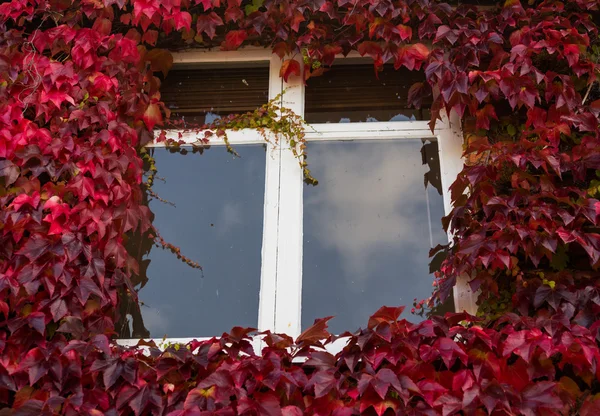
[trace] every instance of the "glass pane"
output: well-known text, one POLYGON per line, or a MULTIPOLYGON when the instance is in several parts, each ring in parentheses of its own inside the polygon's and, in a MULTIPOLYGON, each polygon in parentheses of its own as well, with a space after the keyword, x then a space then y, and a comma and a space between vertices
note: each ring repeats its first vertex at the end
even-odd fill
POLYGON ((152 198, 149 205, 154 215, 153 223, 166 241, 180 247, 181 253, 196 261, 203 267, 203 271, 193 269, 176 258, 173 253, 152 245, 149 239, 134 238, 129 251, 141 261, 140 276, 134 276, 134 285, 139 291, 140 309, 132 302, 122 302, 120 314, 126 318, 119 327, 121 338, 157 337, 192 337, 220 335, 235 326, 257 327, 261 261, 265 167, 265 151, 262 145, 236 146, 242 158, 234 158, 222 148, 213 148, 202 155, 190 153, 186 155, 174 154, 164 149, 154 149, 154 156, 159 175, 164 181, 156 179, 153 189, 158 196, 176 205, 175 207, 152 198))
POLYGON ((244 67, 235 66, 221 67, 181 67, 171 70, 161 87, 161 96, 166 105, 172 112, 171 118, 198 125, 212 122, 217 118, 227 115, 252 111, 268 102, 269 78, 269 68, 267 62, 261 63, 245 63, 244 67))
POLYGON ((385 65, 383 70, 376 78, 373 64, 339 64, 332 67, 322 75, 307 80, 305 106, 305 120, 310 123, 321 123, 389 121, 430 120, 430 114, 428 110, 430 103, 424 100, 421 109, 408 108, 407 101, 409 88, 415 83, 424 81, 424 75, 418 71, 410 71, 404 68, 396 71, 392 65, 385 65))
POLYGON ((302 326, 306 329, 317 318, 333 315, 337 317, 330 322, 330 330, 335 333, 365 327, 369 316, 382 306, 407 306, 403 317, 411 321, 423 319, 410 314, 414 297, 420 300, 431 296, 433 277, 429 271, 429 249, 440 243, 447 243, 448 239, 441 225, 444 209, 439 178, 438 146, 436 142, 412 139, 394 141, 332 142, 310 143, 308 147, 310 167, 319 184, 315 187, 304 187, 304 232, 302 326))

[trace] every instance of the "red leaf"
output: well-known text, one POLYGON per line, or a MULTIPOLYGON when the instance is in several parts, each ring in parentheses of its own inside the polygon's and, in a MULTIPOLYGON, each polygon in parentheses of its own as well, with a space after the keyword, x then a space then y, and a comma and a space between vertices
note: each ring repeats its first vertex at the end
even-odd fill
POLYGON ((184 11, 180 11, 175 13, 171 17, 175 24, 175 29, 179 31, 183 29, 188 31, 191 29, 192 17, 188 12, 184 11))
POLYGON ((75 104, 74 98, 65 92, 55 89, 49 90, 51 91, 42 90, 40 97, 40 103, 46 103, 49 101, 53 103, 57 108, 60 108, 63 102, 67 102, 73 105, 75 104))
POLYGON ((50 246, 50 241, 41 234, 33 234, 27 241, 24 245, 17 253, 25 256, 28 260, 32 262, 36 260, 47 252, 50 246))
POLYGON ((375 60, 381 57, 382 53, 382 49, 380 45, 376 42, 370 41, 364 41, 359 45, 357 49, 360 55, 363 56, 367 55, 371 57, 375 60))
POLYGON ((324 318, 316 319, 313 325, 304 331, 302 333, 296 340, 296 344, 303 346, 306 345, 319 345, 321 341, 328 338, 330 334, 327 330, 327 322, 333 318, 332 316, 324 318))
POLYGON ((9 160, 0 160, 0 177, 4 177, 4 185, 7 187, 15 182, 19 176, 20 171, 19 167, 9 160))
POLYGON ((206 15, 199 15, 197 22, 197 34, 206 33, 210 39, 213 39, 216 33, 216 28, 224 24, 222 20, 215 12, 211 12, 210 14, 206 15))
POLYGON ((32 386, 42 377, 47 374, 48 370, 48 366, 46 364, 46 358, 44 354, 40 348, 37 347, 30 350, 21 361, 19 364, 19 369, 28 370, 29 376, 29 381, 32 386))
POLYGON ((83 249, 83 245, 81 241, 75 234, 70 232, 67 232, 62 235, 61 239, 65 249, 68 259, 71 261, 75 260, 81 253, 83 249))
POLYGON ((57 330, 57 332, 61 332, 65 333, 70 334, 75 338, 81 338, 81 337, 85 331, 84 325, 80 319, 73 316, 68 316, 62 320, 64 321, 57 330))
POLYGON ((134 412, 135 415, 138 416, 151 404, 155 406, 160 406, 162 401, 160 397, 152 387, 148 384, 144 383, 144 384, 138 391, 131 399, 128 404, 134 412))
POLYGON ((196 0, 195 3, 198 4, 202 4, 203 7, 205 11, 206 11, 210 10, 213 6, 213 0, 196 0))
POLYGON ((286 55, 290 53, 290 48, 287 42, 279 42, 273 46, 273 48, 272 52, 278 56, 279 56, 279 58, 283 60, 283 59, 286 55))
POLYGON ((144 111, 143 119, 148 129, 148 130, 152 130, 155 125, 162 125, 163 121, 162 114, 159 105, 155 103, 148 104, 148 106, 145 112, 144 111))
POLYGON ((13 412, 9 413, 12 416, 38 416, 44 414, 43 410, 44 402, 40 400, 29 400, 20 407, 13 412))
POLYGON ((397 30, 402 40, 407 40, 412 38, 412 28, 409 26, 403 25, 401 24, 396 26, 396 30, 397 30))
POLYGON ((44 335, 45 331, 45 316, 43 312, 32 312, 27 316, 27 320, 30 326, 42 335, 44 335))
POLYGON ((306 385, 306 389, 314 388, 315 396, 317 399, 326 395, 335 387, 337 383, 337 379, 335 377, 335 369, 330 369, 328 370, 324 370, 318 371, 311 376, 309 381, 306 385))
POLYGON ((449 43, 453 45, 458 39, 458 34, 457 36, 456 31, 445 25, 443 25, 438 27, 436 35, 434 42, 439 42, 439 41, 444 39, 448 40, 449 43))
POLYGON ((574 44, 565 44, 564 47, 564 53, 570 67, 574 66, 579 60, 580 54, 580 49, 578 45, 574 44))
POLYGON ((331 354, 327 352, 323 351, 311 351, 309 354, 309 359, 303 365, 309 366, 313 366, 321 369, 325 369, 334 367, 336 363, 335 357, 331 354))
POLYGON ((292 21, 290 25, 293 31, 297 33, 298 33, 299 29, 301 23, 305 21, 305 18, 302 12, 298 11, 296 11, 293 16, 292 21))
POLYGON ((248 397, 244 397, 239 400, 237 408, 238 414, 245 414, 246 412, 250 412, 259 416, 282 416, 282 411, 279 398, 275 394, 270 392, 266 393, 261 393, 257 392, 253 394, 254 400, 248 397))
POLYGON ((520 409, 523 414, 535 415, 544 413, 541 409, 553 410, 562 408, 562 401, 558 398, 554 392, 556 383, 548 381, 540 381, 526 388, 525 388, 522 394, 523 401, 520 409))
POLYGON ((158 39, 158 32, 155 30, 149 30, 144 33, 144 34, 142 38, 142 42, 144 42, 150 45, 154 46, 156 43, 158 39))
POLYGON ((230 7, 228 8, 227 8, 224 14, 225 20, 227 22, 238 22, 246 16, 240 7, 230 7))
POLYGON ((101 298, 102 298, 102 293, 100 289, 92 279, 88 277, 83 277, 80 281, 75 290, 79 298, 82 305, 86 303, 89 297, 92 293, 101 298))
POLYGON ((95 347, 99 349, 106 354, 110 354, 110 343, 107 336, 103 334, 98 334, 93 337, 91 342, 95 347))
POLYGON ((368 323, 368 328, 371 329, 382 323, 393 323, 397 321, 405 308, 404 306, 396 307, 391 307, 383 306, 370 317, 368 323))
POLYGON ((234 381, 230 373, 226 371, 222 370, 215 371, 217 372, 212 373, 205 379, 198 384, 197 388, 202 389, 206 389, 210 387, 215 386, 225 389, 231 387, 235 385, 234 381))
POLYGON ((300 63, 294 59, 290 59, 283 62, 280 71, 279 75, 283 78, 286 83, 291 75, 300 76, 301 74, 301 70, 300 63))
POLYGON ((234 50, 238 49, 247 38, 249 36, 245 30, 233 30, 235 31, 230 31, 226 34, 225 41, 221 45, 221 50, 234 50))
POLYGON ((490 119, 498 120, 495 110, 494 106, 490 104, 486 104, 483 109, 477 110, 476 115, 477 119, 476 120, 476 128, 481 129, 488 130, 490 127, 490 119))
POLYGON ((152 49, 145 54, 145 60, 150 62, 152 71, 161 72, 166 77, 173 64, 173 56, 168 50, 162 49, 152 49))
POLYGON ((67 311, 67 306, 64 300, 59 298, 60 299, 57 299, 51 304, 50 309, 52 316, 54 321, 57 322, 64 316, 67 314, 68 310, 67 311))
POLYGON ((112 21, 106 18, 99 18, 94 21, 92 28, 92 29, 104 35, 104 36, 108 36, 111 33, 112 29, 112 21))
POLYGON ((303 416, 304 414, 300 408, 296 406, 287 406, 281 409, 282 413, 282 416, 303 416))

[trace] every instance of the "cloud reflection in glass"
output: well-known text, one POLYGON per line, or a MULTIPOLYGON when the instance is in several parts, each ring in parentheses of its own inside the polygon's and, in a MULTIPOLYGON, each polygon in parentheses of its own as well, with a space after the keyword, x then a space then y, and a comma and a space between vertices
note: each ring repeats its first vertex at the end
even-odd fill
POLYGON ((408 305, 403 317, 413 321, 420 319, 409 313, 414 298, 422 299, 431 295, 433 279, 429 272, 429 248, 448 241, 440 220, 444 214, 443 199, 439 191, 423 179, 432 165, 439 172, 438 144, 417 139, 392 141, 334 142, 309 143, 308 150, 313 175, 320 180, 317 187, 304 187, 304 247, 303 272, 302 328, 310 326, 315 318, 337 315, 330 323, 330 330, 335 333, 356 329, 366 324, 366 318, 382 305, 393 306, 408 305))

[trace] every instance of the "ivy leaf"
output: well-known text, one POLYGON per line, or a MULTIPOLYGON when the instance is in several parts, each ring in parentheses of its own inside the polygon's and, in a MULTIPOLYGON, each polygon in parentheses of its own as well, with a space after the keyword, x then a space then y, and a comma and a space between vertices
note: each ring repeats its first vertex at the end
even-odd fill
MULTIPOLYGON (((16 409, 10 413, 10 416, 38 416, 43 414, 44 401, 33 399, 27 401, 21 406, 16 409)), ((31 385, 32 384, 30 380, 31 385)))
POLYGON ((256 414, 262 416, 281 416, 282 412, 279 399, 275 394, 270 392, 264 393, 256 392, 254 395, 254 400, 248 397, 244 397, 239 400, 237 408, 238 414, 256 414))
POLYGON ((259 10, 262 6, 264 2, 264 0, 252 0, 252 3, 245 6, 245 13, 247 16, 259 10))
POLYGON ((226 34, 225 41, 221 45, 221 49, 226 51, 229 50, 237 50, 247 38, 249 36, 245 30, 234 30, 230 31, 226 34))
POLYGON ((290 48, 287 42, 279 42, 273 46, 272 52, 278 56, 279 58, 283 60, 286 55, 290 53, 290 48))
POLYGON ((82 337, 85 332, 85 328, 82 322, 79 318, 72 316, 68 316, 64 318, 62 323, 57 330, 57 332, 61 332, 71 334, 74 338, 78 339, 82 337))
POLYGON ((57 299, 53 302, 52 303, 50 307, 50 311, 52 315, 54 321, 57 322, 64 316, 68 313, 66 302, 65 303, 64 299, 58 298, 60 299, 57 299))
POLYGON ((580 53, 580 49, 578 45, 574 44, 565 44, 564 47, 564 54, 570 67, 572 67, 579 61, 580 53))
POLYGON ((449 43, 453 45, 458 40, 458 36, 454 30, 453 30, 449 27, 445 25, 441 25, 443 26, 438 27, 436 35, 434 42, 439 42, 439 41, 444 39, 448 40, 449 43))
POLYGON ((301 69, 300 64, 297 60, 293 59, 288 59, 282 63, 279 76, 283 78, 286 83, 291 75, 300 76, 301 74, 301 69))
POLYGON ((152 71, 160 72, 166 77, 173 64, 173 56, 168 50, 162 49, 153 49, 147 52, 145 56, 145 60, 150 62, 152 71))
POLYGON ((213 0, 195 0, 196 4, 202 4, 203 7, 205 11, 206 11, 210 10, 213 6, 213 0))
MULTIPOLYGON (((45 365, 46 361, 46 357, 43 351, 38 346, 28 351, 19 364, 19 370, 28 370, 30 384, 32 385, 47 373, 48 369, 45 365)), ((33 390, 22 390, 17 393, 16 402, 25 402, 25 398, 30 398, 33 390)))
POLYGON ((154 103, 150 103, 146 109, 143 115, 143 120, 149 130, 153 129, 155 125, 163 125, 163 119, 159 104, 154 103))
POLYGON ((300 408, 296 406, 287 406, 281 409, 282 413, 282 416, 300 416, 304 415, 304 414, 300 408))
POLYGON ((61 238, 63 244, 69 260, 72 261, 76 259, 81 253, 83 249, 83 245, 80 239, 73 233, 69 232, 65 232, 61 238))
POLYGON ((7 187, 14 183, 18 179, 20 172, 19 167, 9 160, 0 160, 0 177, 4 177, 4 185, 7 187))
POLYGON ((368 328, 373 329, 377 326, 382 323, 393 323, 397 321, 405 308, 404 306, 397 307, 393 307, 383 306, 370 317, 368 323, 368 328))
POLYGON ((28 260, 32 262, 36 260, 47 252, 49 248, 51 243, 47 238, 40 234, 34 234, 29 238, 25 244, 17 253, 25 256, 28 260))
POLYGON ((45 314, 42 312, 31 312, 27 317, 27 321, 32 328, 34 329, 43 336, 45 332, 45 314))
POLYGON ((403 41, 406 40, 410 40, 412 37, 412 27, 401 24, 398 24, 395 28, 403 41))
POLYGON ((196 29, 198 34, 206 33, 210 39, 213 39, 216 33, 216 27, 224 25, 223 21, 214 11, 206 15, 202 15, 198 16, 197 24, 196 29))
POLYGON ((306 389, 313 388, 315 393, 315 397, 318 398, 322 397, 329 393, 337 384, 337 380, 335 377, 335 369, 329 369, 327 370, 322 370, 318 371, 311 376, 309 381, 306 385, 306 389))
POLYGON ((365 41, 359 44, 357 49, 360 55, 363 56, 367 55, 376 60, 381 57, 383 52, 381 46, 377 42, 371 41, 365 41))
POLYGON ((490 104, 486 104, 483 109, 477 110, 476 115, 476 128, 479 129, 489 130, 490 126, 490 119, 494 119, 494 120, 498 121, 498 117, 496 114, 494 106, 490 104))
POLYGON ((189 12, 183 11, 179 11, 170 16, 173 20, 175 24, 175 29, 179 31, 184 29, 187 31, 191 30, 192 17, 189 12))
POLYGON ((562 403, 558 397, 554 394, 555 386, 555 382, 545 381, 540 381, 525 388, 522 394, 523 402, 521 405, 521 410, 524 414, 533 416, 543 413, 541 409, 546 409, 548 410, 562 408, 562 403))
POLYGON ((51 91, 42 90, 40 97, 40 102, 43 103, 51 102, 57 107, 55 108, 60 108, 63 102, 67 102, 73 105, 75 104, 74 99, 70 95, 63 91, 56 90, 56 89, 49 90, 51 91))
POLYGON ((430 88, 428 84, 423 82, 418 82, 413 84, 410 88, 408 92, 407 104, 414 106, 416 108, 421 108, 422 102, 424 98, 431 94, 430 88))
POLYGON ((331 334, 327 330, 327 322, 333 318, 332 316, 324 318, 316 319, 313 325, 305 330, 300 335, 296 340, 296 344, 301 346, 308 345, 319 345, 321 341, 328 338, 331 334))

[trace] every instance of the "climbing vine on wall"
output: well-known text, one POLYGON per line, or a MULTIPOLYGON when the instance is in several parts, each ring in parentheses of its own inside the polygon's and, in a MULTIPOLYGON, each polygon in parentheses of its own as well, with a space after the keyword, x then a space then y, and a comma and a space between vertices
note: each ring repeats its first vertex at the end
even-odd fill
MULTIPOLYGON (((184 143, 181 138, 184 133, 196 133, 197 141, 191 144, 192 148, 200 149, 207 145, 211 136, 223 140, 229 153, 239 157, 236 151, 231 145, 228 138, 228 131, 237 131, 245 129, 253 129, 258 131, 265 142, 271 143, 276 146, 283 145, 287 146, 298 160, 299 166, 303 172, 304 180, 307 184, 315 185, 319 182, 312 176, 308 167, 306 150, 305 131, 311 127, 298 115, 281 104, 285 91, 255 110, 240 114, 233 114, 219 118, 208 124, 195 126, 187 121, 183 127, 181 120, 170 120, 169 126, 178 130, 179 139, 167 138, 166 131, 162 130, 156 140, 157 143, 162 143, 171 150, 179 149, 184 143)), ((152 181, 152 177, 148 180, 152 181)))
MULTIPOLYGON (((0 351, 0 411, 14 415, 149 414, 166 415, 243 414, 275 415, 430 414, 598 414, 598 387, 600 287, 599 178, 600 158, 598 74, 600 14, 598 0, 505 0, 482 7, 425 0, 14 0, 0 3, 0 351), (333 340, 322 319, 294 341, 285 335, 265 334, 265 348, 256 355, 249 342, 250 329, 235 328, 223 337, 166 350, 119 347, 112 339, 119 310, 119 290, 136 297, 131 279, 140 267, 125 249, 131 232, 149 232, 151 214, 144 204, 142 147, 152 139, 152 131, 163 126, 167 113, 160 96, 159 71, 166 75, 173 59, 165 49, 208 47, 233 50, 250 45, 269 48, 283 60, 282 77, 317 76, 340 55, 353 51, 373 59, 375 72, 385 63, 425 72, 426 81, 410 87, 409 101, 416 106, 430 96, 432 123, 444 111, 455 111, 464 121, 466 166, 452 187, 454 210, 445 221, 454 235, 452 246, 438 248, 446 254, 431 305, 447 296, 458 278, 467 278, 480 293, 482 320, 460 313, 413 324, 398 320, 402 309, 384 307, 369 319, 366 329, 350 334, 349 343, 336 357, 320 348, 333 340)), ((223 122, 261 129, 279 129, 290 142, 296 141, 302 156, 302 131, 290 117, 270 117, 279 110, 269 106, 223 122)))

